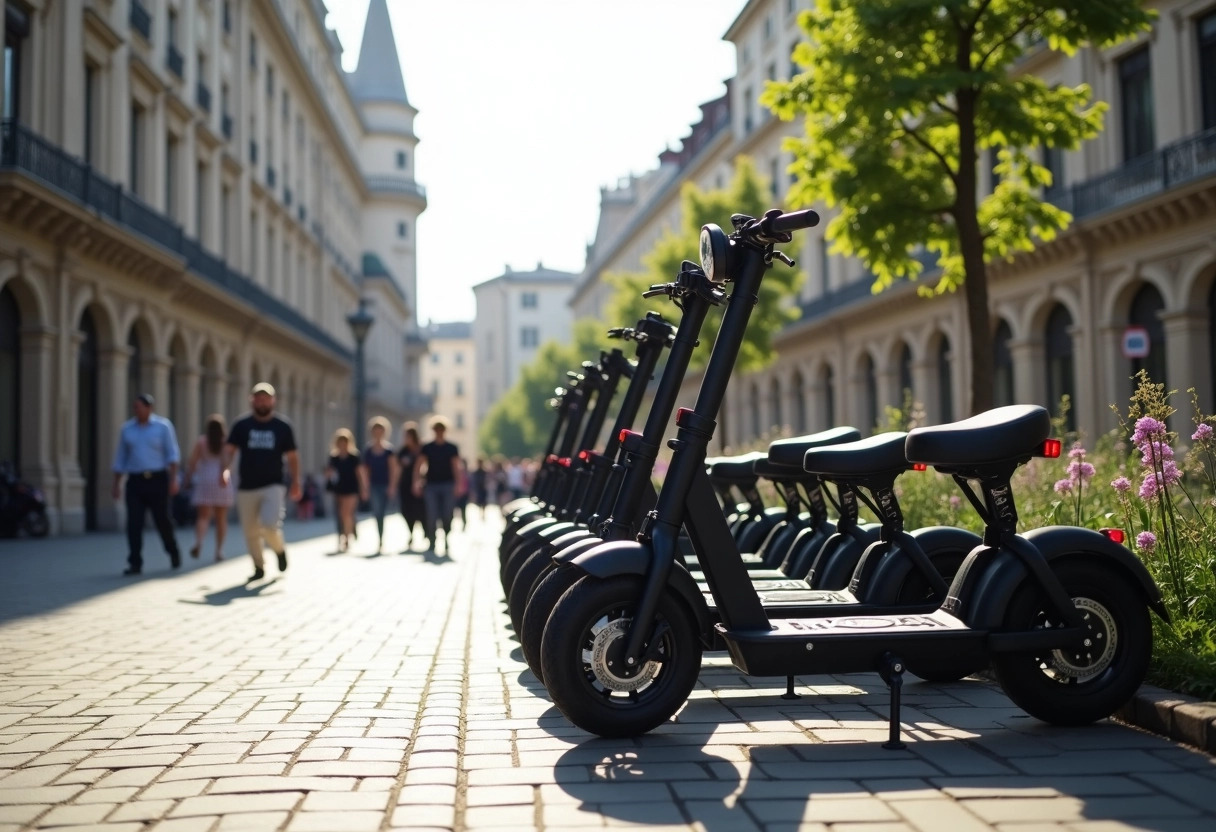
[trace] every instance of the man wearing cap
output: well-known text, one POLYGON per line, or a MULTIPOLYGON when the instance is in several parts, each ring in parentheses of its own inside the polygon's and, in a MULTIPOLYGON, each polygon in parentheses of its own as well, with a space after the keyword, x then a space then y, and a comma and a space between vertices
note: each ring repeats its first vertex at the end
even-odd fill
POLYGON ((301 495, 298 454, 292 425, 274 413, 275 391, 272 385, 260 381, 251 390, 251 414, 240 419, 233 424, 227 441, 221 473, 221 482, 227 484, 233 456, 239 452, 237 507, 242 527, 255 569, 247 583, 264 578, 263 540, 275 553, 279 572, 286 571, 287 563, 282 527, 285 510, 286 489, 283 483, 283 463, 285 459, 290 473, 290 498, 298 501, 301 495))
POLYGON ((147 393, 138 395, 133 404, 134 417, 126 422, 121 429, 113 465, 113 499, 119 499, 124 475, 126 476, 125 501, 127 514, 128 566, 124 575, 139 575, 142 570, 142 548, 145 511, 151 513, 173 569, 181 566, 180 554, 169 515, 169 499, 178 492, 177 472, 180 461, 180 451, 173 425, 169 420, 153 413, 154 399, 147 393))

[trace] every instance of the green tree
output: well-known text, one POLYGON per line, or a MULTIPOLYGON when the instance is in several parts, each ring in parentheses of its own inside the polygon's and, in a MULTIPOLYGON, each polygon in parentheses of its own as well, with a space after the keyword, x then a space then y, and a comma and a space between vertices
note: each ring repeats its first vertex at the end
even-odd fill
MULTIPOLYGON (((681 226, 675 230, 665 230, 652 249, 642 259, 646 271, 631 273, 621 272, 605 275, 615 290, 609 305, 609 321, 625 323, 640 320, 648 309, 654 309, 673 321, 679 313, 664 299, 644 299, 641 294, 652 284, 670 282, 677 276, 683 260, 698 260, 700 228, 706 223, 716 223, 729 233, 732 229, 730 218, 735 212, 759 217, 772 206, 767 182, 759 176, 751 159, 740 155, 735 161, 735 171, 729 186, 723 189, 703 191, 692 183, 685 183, 681 191, 681 226)), ((766 273, 737 364, 739 371, 757 370, 772 360, 771 335, 797 316, 797 311, 788 302, 801 280, 801 273, 777 263, 766 273)), ((703 341, 709 343, 719 327, 724 306, 711 310, 703 330, 703 341)), ((703 349, 693 356, 692 367, 703 366, 708 359, 708 349, 703 349)))
POLYGON ((915 279, 923 267, 912 255, 920 245, 937 255, 941 273, 936 285, 920 287, 923 294, 938 294, 964 286, 970 342, 972 413, 992 407, 993 354, 986 263, 1032 249, 1036 240, 1050 240, 1071 221, 1071 215, 1040 199, 1038 190, 1051 184, 1051 173, 1035 160, 1041 147, 1072 149, 1101 131, 1106 104, 1093 101, 1087 85, 1069 87, 1016 71, 1017 60, 1040 45, 1070 54, 1083 44, 1104 46, 1148 28, 1155 14, 1133 0, 820 0, 798 19, 808 41, 798 44, 793 57, 806 70, 787 82, 769 82, 762 100, 786 121, 804 115, 806 136, 787 140, 798 179, 790 192, 798 205, 821 201, 840 210, 826 228, 835 251, 860 258, 875 275, 875 293, 899 279, 915 279), (995 192, 980 198, 977 171, 980 155, 987 148, 997 153, 995 192))
POLYGON ((522 368, 516 382, 489 410, 479 428, 479 446, 484 454, 517 457, 533 456, 542 452, 552 429, 555 413, 546 403, 553 397, 555 389, 567 381, 566 371, 578 369, 584 361, 598 359, 601 350, 611 349, 614 342, 606 337, 606 326, 592 319, 583 319, 574 323, 571 340, 564 344, 552 339, 540 346, 533 360, 522 368))

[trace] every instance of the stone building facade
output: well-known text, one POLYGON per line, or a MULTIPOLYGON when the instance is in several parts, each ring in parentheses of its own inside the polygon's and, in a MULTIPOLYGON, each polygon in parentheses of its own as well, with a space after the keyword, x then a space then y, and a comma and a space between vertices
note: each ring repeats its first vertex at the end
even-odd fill
MULTIPOLYGON (((472 468, 477 456, 477 426, 475 398, 477 376, 471 322, 431 322, 424 330, 429 351, 421 369, 423 389, 431 398, 434 414, 443 416, 448 423, 447 439, 458 446, 462 456, 472 468)), ((426 424, 422 424, 422 438, 427 439, 426 424)))
MULTIPOLYGON (((1216 57, 1216 1, 1170 0, 1148 3, 1160 13, 1152 31, 1108 50, 1084 49, 1069 57, 1040 46, 1012 70, 1071 85, 1086 82, 1109 107, 1104 133, 1079 149, 1043 158, 1056 180, 1046 198, 1074 214, 1071 229, 1035 252, 989 267, 998 403, 1035 402, 1054 408, 1064 394, 1071 396, 1073 424, 1091 437, 1116 425, 1109 404, 1126 404, 1134 371, 1143 366, 1172 389, 1196 388, 1208 412, 1216 405, 1216 57), (1147 329, 1150 354, 1142 359, 1125 359, 1121 343, 1130 326, 1147 329)), ((733 379, 720 422, 725 443, 738 448, 779 433, 800 433, 848 423, 868 430, 881 421, 884 405, 900 405, 909 389, 932 423, 964 417, 970 390, 964 301, 961 294, 923 300, 909 283, 872 296, 872 279, 858 262, 832 254, 822 235, 831 213, 823 211, 825 221, 796 241, 794 254, 805 277, 797 302, 801 317, 775 336, 777 360, 765 370, 733 379)), ((781 142, 801 125, 779 122, 757 104, 765 79, 790 77, 790 52, 800 35, 795 18, 809 0, 748 0, 725 36, 736 48, 738 71, 729 86, 730 126, 723 139, 633 207, 632 219, 616 219, 617 233, 596 242, 571 304, 577 317, 597 314, 603 303, 599 277, 606 271, 637 269, 646 236, 678 218, 678 184, 694 180, 703 188, 728 176, 734 157, 747 153, 771 180, 774 205, 783 205, 790 159, 781 142)), ((685 400, 700 382, 693 376, 686 383, 685 400)), ((986 171, 980 187, 993 187, 986 171)))
POLYGON ((4 19, 3 131, 0 135, 0 458, 16 461, 24 477, 46 490, 59 533, 121 526, 123 507, 110 499, 109 475, 116 437, 137 392, 151 392, 187 449, 211 411, 235 418, 246 409, 251 384, 268 380, 279 390, 279 410, 295 424, 305 471, 320 470, 331 431, 352 421, 353 336, 345 318, 364 302, 376 320, 366 343, 370 416, 379 412, 398 420, 426 412, 417 365, 426 345, 415 323, 414 231, 427 197, 414 178, 414 110, 406 97, 385 0, 371 0, 358 70, 347 74, 320 0, 7 0, 4 19))

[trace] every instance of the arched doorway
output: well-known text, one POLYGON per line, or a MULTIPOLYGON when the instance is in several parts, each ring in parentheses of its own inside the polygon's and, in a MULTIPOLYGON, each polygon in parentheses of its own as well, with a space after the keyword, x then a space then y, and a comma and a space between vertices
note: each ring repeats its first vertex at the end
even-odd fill
MULTIPOLYGON (((1053 412, 1057 411, 1063 396, 1068 395, 1071 401, 1075 399, 1075 379, 1073 345, 1071 330, 1073 323, 1070 313, 1062 304, 1056 304, 1049 314, 1044 332, 1048 409, 1053 412)), ((1066 420, 1066 430, 1070 431, 1075 430, 1076 419, 1075 406, 1069 409, 1066 420)))
POLYGON ((795 370, 792 379, 792 414, 793 428, 796 433, 802 434, 807 431, 805 388, 803 377, 800 370, 795 370))
POLYGON ((20 430, 21 350, 20 339, 21 317, 16 297, 9 287, 4 287, 0 292, 0 461, 10 461, 16 469, 20 469, 20 430))
POLYGON ((939 338, 936 360, 937 369, 938 403, 940 421, 944 423, 954 420, 953 388, 951 366, 951 350, 949 338, 944 334, 939 338))
POLYGON ((862 381, 862 415, 864 422, 863 431, 876 431, 878 424, 878 397, 876 372, 873 359, 867 352, 861 356, 859 371, 862 381))
POLYGON ((99 342, 96 324, 91 312, 85 309, 78 326, 81 336, 77 352, 77 437, 78 465, 85 481, 84 500, 85 530, 94 530, 98 528, 97 514, 98 498, 98 474, 99 386, 99 342))
POLYGON ((1010 341, 1012 337, 1011 328, 1005 320, 1001 318, 993 336, 993 361, 994 365, 993 384, 993 399, 995 406, 1004 406, 1014 404, 1014 371, 1012 354, 1010 348, 1010 341))
POLYGON ((770 380, 769 403, 769 409, 771 420, 770 426, 779 431, 784 422, 782 411, 780 380, 775 376, 770 380))
MULTIPOLYGON (((1148 331, 1149 353, 1145 358, 1131 359, 1131 373, 1133 377, 1141 370, 1146 370, 1153 383, 1166 384, 1166 348, 1164 326, 1158 314, 1166 307, 1159 291, 1152 284, 1144 284, 1133 297, 1129 310, 1128 321, 1130 326, 1141 326, 1148 331)), ((1133 378, 1130 390, 1134 393, 1136 382, 1133 378)))

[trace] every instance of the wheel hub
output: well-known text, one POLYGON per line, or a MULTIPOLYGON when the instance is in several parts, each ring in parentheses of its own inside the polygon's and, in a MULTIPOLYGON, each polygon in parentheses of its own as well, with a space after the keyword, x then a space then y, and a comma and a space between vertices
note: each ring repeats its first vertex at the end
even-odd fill
POLYGON ((640 690, 649 685, 659 670, 660 664, 654 661, 646 661, 636 668, 627 667, 623 657, 629 619, 618 618, 595 630, 590 652, 589 663, 596 680, 606 688, 615 692, 629 693, 640 690))
POLYGON ((1078 645, 1054 650, 1046 663, 1057 677, 1078 682, 1087 680, 1103 672, 1112 663, 1118 643, 1118 634, 1113 617, 1104 606, 1088 598, 1074 598, 1073 603, 1082 617, 1082 623, 1085 634, 1078 645))

